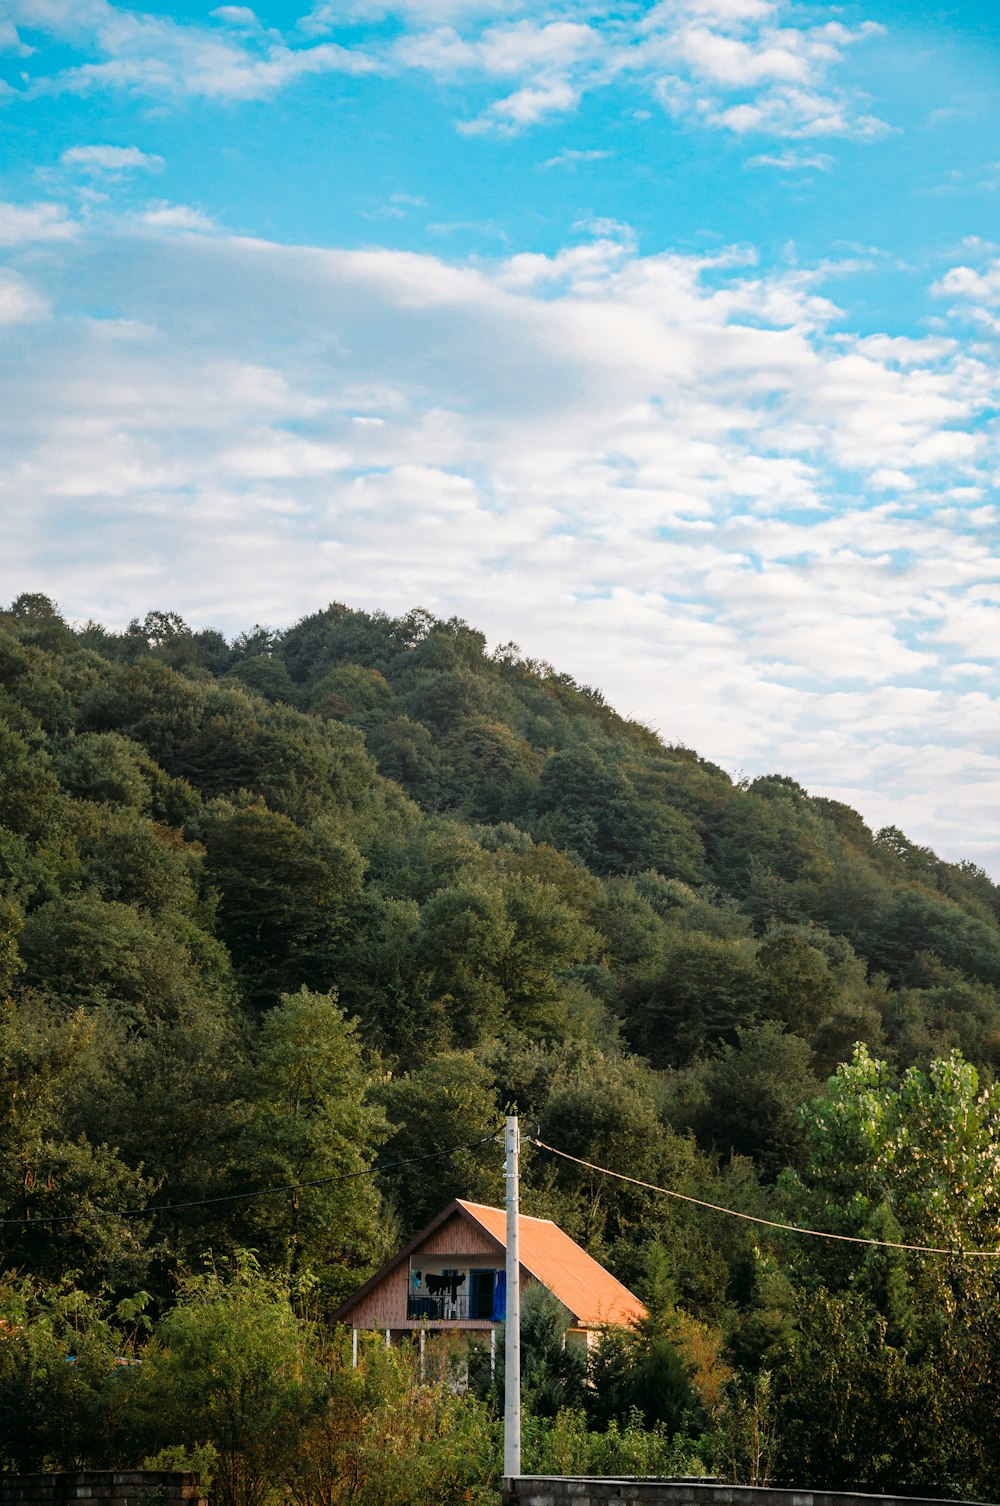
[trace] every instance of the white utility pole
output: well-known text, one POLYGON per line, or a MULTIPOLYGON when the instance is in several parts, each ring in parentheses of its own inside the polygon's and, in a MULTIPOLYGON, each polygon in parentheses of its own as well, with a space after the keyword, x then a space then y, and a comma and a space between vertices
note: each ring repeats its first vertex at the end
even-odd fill
POLYGON ((519 1126, 517 1116, 507 1116, 505 1138, 506 1206, 506 1276, 504 1456, 503 1475, 508 1480, 518 1479, 521 1473, 520 1358, 519 1203, 519 1126))

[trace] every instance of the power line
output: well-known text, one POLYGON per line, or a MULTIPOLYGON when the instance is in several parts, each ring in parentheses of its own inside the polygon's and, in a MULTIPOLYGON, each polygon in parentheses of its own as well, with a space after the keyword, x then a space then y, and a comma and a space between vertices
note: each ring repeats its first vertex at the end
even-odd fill
MULTIPOLYGON (((158 1214, 280 1195, 377 1175, 410 1165, 446 1158, 462 1150, 473 1149, 496 1140, 496 1133, 491 1133, 472 1141, 355 1171, 279 1185, 143 1207, 106 1208, 96 1204, 91 1212, 80 1210, 69 1214, 0 1218, 0 1226, 50 1225, 75 1222, 100 1216, 107 1218, 143 1218, 158 1214)), ((947 1247, 937 1247, 835 1233, 787 1223, 729 1208, 598 1165, 529 1136, 527 1141, 537 1148, 589 1170, 712 1212, 778 1231, 836 1242, 925 1254, 967 1258, 1000 1258, 1000 1250, 964 1250, 947 1247)))
POLYGON ((494 1132, 473 1141, 351 1172, 269 1187, 218 1195, 212 1197, 132 1208, 106 1208, 96 1203, 92 1214, 82 1210, 69 1214, 14 1218, 0 1218, 0 1226, 54 1224, 90 1219, 98 1215, 108 1218, 143 1218, 154 1214, 266 1197, 378 1175, 401 1167, 450 1156, 464 1149, 472 1149, 497 1139, 494 1132))
POLYGON ((785 1232, 833 1241, 919 1253, 966 1258, 1000 1258, 1000 1249, 986 1250, 965 1250, 943 1247, 933 1247, 823 1231, 773 1220, 725 1207, 609 1169, 571 1155, 530 1136, 529 1142, 538 1148, 593 1171, 696 1206, 737 1219, 785 1232))

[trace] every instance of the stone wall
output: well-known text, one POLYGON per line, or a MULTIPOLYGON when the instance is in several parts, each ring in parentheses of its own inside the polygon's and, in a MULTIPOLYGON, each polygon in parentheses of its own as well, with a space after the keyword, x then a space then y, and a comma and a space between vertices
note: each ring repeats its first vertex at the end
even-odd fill
POLYGON ((197 1473, 162 1471, 90 1471, 75 1473, 58 1473, 27 1475, 0 1474, 0 1506, 207 1506, 197 1473))
MULTIPOLYGON (((557 1477, 523 1477, 504 1483, 503 1499, 506 1506, 877 1506, 897 1506, 897 1497, 739 1486, 718 1484, 622 1478, 611 1479, 557 1477)), ((956 1503, 934 1502, 912 1498, 898 1498, 898 1506, 956 1506, 956 1503)))

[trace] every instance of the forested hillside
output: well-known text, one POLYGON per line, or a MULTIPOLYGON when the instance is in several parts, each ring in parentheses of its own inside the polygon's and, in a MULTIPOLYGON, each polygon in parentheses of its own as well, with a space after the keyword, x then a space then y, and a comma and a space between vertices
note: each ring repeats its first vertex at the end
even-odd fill
MULTIPOLYGON (((953 864, 777 773, 746 783, 615 713, 598 694, 508 645, 492 653, 473 627, 415 611, 400 620, 331 606, 281 634, 257 626, 232 642, 157 611, 119 635, 94 624, 73 630, 45 597, 22 596, 0 615, 0 976, 3 1100, 0 1208, 7 1317, 0 1324, 0 1386, 23 1387, 38 1355, 24 1335, 110 1322, 108 1345, 123 1345, 122 1313, 144 1313, 164 1354, 191 1304, 204 1303, 208 1251, 218 1301, 254 1251, 262 1290, 303 1289, 318 1321, 450 1197, 502 1198, 501 1150, 488 1137, 511 1105, 538 1138, 582 1158, 726 1207, 845 1233, 947 1247, 1000 1247, 994 1071, 1000 1057, 1000 889, 972 864, 953 864), (250 1199, 245 1191, 320 1184, 250 1199), (458 1145, 450 1157, 398 1165, 458 1145)), ((535 1150, 526 1156, 524 1210, 553 1218, 651 1301, 651 1327, 627 1354, 606 1352, 604 1383, 573 1398, 597 1433, 635 1419, 717 1450, 752 1425, 772 1429, 773 1469, 803 1483, 930 1483, 980 1495, 999 1488, 1000 1455, 984 1420, 999 1343, 995 1265, 804 1243, 618 1183, 535 1150), (649 1402, 649 1373, 659 1363, 673 1376, 669 1401, 649 1402), (929 1410, 943 1420, 939 1438, 915 1446, 929 1410)), ((95 1422, 74 1458, 120 1457, 125 1443, 95 1422)), ((159 1445, 206 1444, 180 1421, 159 1445)), ((539 1383, 538 1416, 563 1404, 539 1383)))

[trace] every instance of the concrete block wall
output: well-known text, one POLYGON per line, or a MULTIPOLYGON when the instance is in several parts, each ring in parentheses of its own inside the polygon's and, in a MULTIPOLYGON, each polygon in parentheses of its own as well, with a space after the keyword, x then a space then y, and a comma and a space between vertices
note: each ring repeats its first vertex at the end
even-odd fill
POLYGON ((504 1482, 503 1497, 505 1506, 959 1506, 955 1503, 882 1496, 810 1491, 632 1478, 613 1479, 557 1477, 523 1477, 504 1482))
POLYGON ((0 1506, 207 1506, 197 1473, 162 1471, 87 1471, 74 1473, 24 1474, 0 1474, 0 1506))

